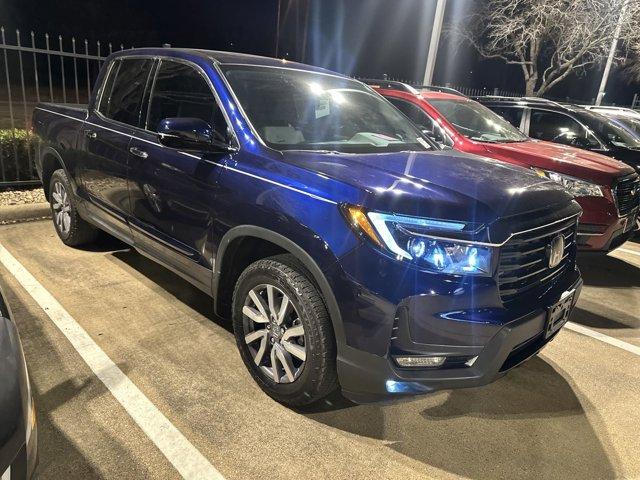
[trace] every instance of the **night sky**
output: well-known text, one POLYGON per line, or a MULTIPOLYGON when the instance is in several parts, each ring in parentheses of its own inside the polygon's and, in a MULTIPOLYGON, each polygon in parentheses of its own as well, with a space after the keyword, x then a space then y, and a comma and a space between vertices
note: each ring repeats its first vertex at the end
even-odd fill
MULTIPOLYGON (((6 27, 8 42, 13 43, 15 27, 26 33, 33 29, 37 34, 63 35, 67 42, 74 34, 77 39, 101 40, 104 46, 110 41, 116 46, 158 46, 165 42, 177 47, 193 47, 244 52, 273 56, 276 48, 277 0, 182 0, 178 1, 64 0, 0 0, 0 23, 6 27)), ((279 55, 332 69, 349 75, 363 77, 378 77, 384 74, 409 81, 420 81, 423 74, 435 5, 435 0, 294 0, 300 8, 290 10, 280 28, 279 55), (308 3, 306 51, 302 51, 305 13, 304 8, 308 3)), ((469 47, 458 47, 452 38, 443 37, 435 73, 435 83, 490 89, 496 87, 511 91, 523 91, 524 87, 519 67, 509 67, 497 60, 481 60, 469 47)), ((567 97, 588 101, 596 95, 601 73, 596 67, 581 78, 574 77, 550 92, 550 96, 562 99, 567 97)), ((618 103, 630 103, 634 93, 640 90, 640 85, 629 85, 615 69, 611 75, 606 100, 618 103)), ((451 21, 469 13, 479 2, 470 0, 448 0, 446 20, 451 21)), ((288 1, 282 0, 283 10, 288 1)))

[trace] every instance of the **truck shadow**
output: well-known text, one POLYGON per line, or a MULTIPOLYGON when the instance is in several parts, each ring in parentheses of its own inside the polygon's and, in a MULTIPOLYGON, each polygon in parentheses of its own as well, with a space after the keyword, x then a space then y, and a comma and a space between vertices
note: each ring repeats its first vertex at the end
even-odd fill
POLYGON ((586 286, 598 286, 610 288, 624 288, 636 286, 640 286, 640 267, 615 257, 607 255, 602 255, 591 254, 587 255, 578 255, 577 262, 586 286))
POLYGON ((616 457, 606 437, 606 429, 600 425, 593 426, 594 417, 592 408, 588 417, 573 388, 558 369, 540 358, 534 358, 502 379, 486 387, 441 392, 407 402, 387 405, 356 405, 338 404, 336 409, 322 409, 305 415, 319 422, 350 433, 382 441, 390 448, 413 459, 455 474, 473 478, 612 478, 617 475, 611 459, 616 457))
POLYGON ((136 250, 131 249, 114 251, 112 255, 116 258, 135 270, 162 289, 164 293, 171 295, 180 301, 196 311, 201 315, 231 333, 233 333, 233 328, 230 320, 223 319, 214 314, 213 309, 213 300, 209 296, 166 268, 140 254, 136 250))
POLYGON ((640 268, 629 262, 612 256, 598 255, 578 256, 578 262, 585 284, 575 310, 571 317, 571 321, 593 328, 601 328, 615 330, 640 328, 640 319, 636 313, 640 305, 631 291, 634 287, 640 286, 640 268))

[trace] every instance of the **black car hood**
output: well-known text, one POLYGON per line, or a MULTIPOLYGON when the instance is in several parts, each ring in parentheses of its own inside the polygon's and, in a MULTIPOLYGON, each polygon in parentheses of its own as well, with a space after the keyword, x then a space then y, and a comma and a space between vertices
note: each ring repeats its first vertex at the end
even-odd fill
POLYGON ((24 416, 24 408, 27 385, 26 374, 23 354, 17 330, 12 322, 8 319, 0 316, 0 469, 9 464, 25 439, 24 416))

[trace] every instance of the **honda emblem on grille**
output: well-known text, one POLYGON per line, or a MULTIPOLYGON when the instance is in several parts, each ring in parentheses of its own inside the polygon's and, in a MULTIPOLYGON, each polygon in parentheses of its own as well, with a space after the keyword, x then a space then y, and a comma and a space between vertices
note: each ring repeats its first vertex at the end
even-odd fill
POLYGON ((547 248, 548 256, 548 262, 549 268, 554 268, 559 265, 563 257, 564 251, 564 236, 561 234, 553 238, 550 244, 547 248))

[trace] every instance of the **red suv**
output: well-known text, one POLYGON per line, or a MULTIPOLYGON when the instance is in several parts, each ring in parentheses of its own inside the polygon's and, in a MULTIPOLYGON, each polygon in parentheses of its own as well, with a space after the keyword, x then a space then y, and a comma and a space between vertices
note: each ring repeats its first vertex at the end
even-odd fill
POLYGON ((635 231, 640 199, 640 179, 633 169, 621 162, 599 154, 576 148, 533 139, 526 136, 505 119, 479 103, 449 89, 433 87, 413 87, 399 82, 368 80, 367 83, 403 112, 433 140, 442 146, 507 162, 532 169, 539 175, 561 183, 574 195, 584 211, 578 227, 578 245, 581 250, 594 251, 610 251, 625 242, 635 231))

